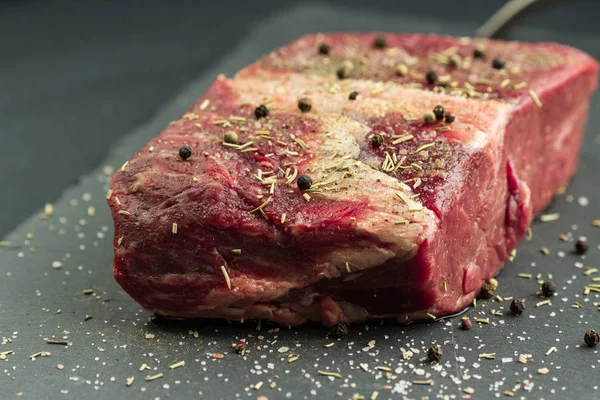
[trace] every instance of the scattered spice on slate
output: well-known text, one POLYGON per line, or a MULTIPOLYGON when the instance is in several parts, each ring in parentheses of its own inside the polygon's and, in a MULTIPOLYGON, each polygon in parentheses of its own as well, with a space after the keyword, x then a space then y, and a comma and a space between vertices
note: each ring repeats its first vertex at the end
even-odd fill
POLYGON ((192 153, 191 148, 188 146, 182 146, 179 150, 179 155, 182 160, 185 160, 191 157, 192 153))
POLYGON ((470 330, 472 327, 472 323, 468 316, 467 318, 466 316, 461 319, 461 328, 464 330, 470 330))
POLYGON ((449 113, 447 113, 446 115, 445 113, 444 119, 446 123, 451 123, 455 121, 455 116, 453 114, 449 113))
POLYGON ((356 91, 352 91, 354 92, 351 92, 348 98, 350 99, 348 100, 356 100, 356 99, 359 94, 360 93, 356 91))
POLYGON ((556 286, 554 282, 550 280, 547 280, 543 282, 542 287, 542 292, 544 296, 545 297, 551 297, 555 294, 556 290, 556 286))
POLYGON ((301 112, 305 113, 310 111, 312 108, 312 102, 309 98, 305 98, 305 97, 298 100, 298 108, 299 108, 301 112))
POLYGON ((297 181, 297 185, 300 190, 306 190, 310 189, 313 183, 311 178, 307 175, 301 175, 298 179, 297 181))
POLYGON ((480 48, 475 48, 473 51, 473 58, 477 59, 481 59, 485 58, 485 54, 483 50, 480 48))
POLYGON ((427 351, 427 355, 428 359, 432 362, 437 362, 439 363, 442 359, 442 350, 441 346, 437 345, 435 346, 431 346, 427 351))
POLYGON ((385 38, 381 36, 379 36, 374 39, 374 47, 378 49, 382 49, 386 47, 387 44, 385 38))
POLYGON ((238 136, 236 132, 234 131, 226 131, 223 137, 223 141, 226 143, 233 144, 237 144, 238 140, 238 136))
POLYGON ((510 309, 512 314, 515 315, 521 315, 525 309, 525 306, 523 301, 519 299, 513 299, 513 300, 510 305, 510 309))
POLYGON ((185 361, 183 360, 181 361, 176 363, 169 366, 169 367, 171 370, 176 369, 180 367, 186 366, 185 365, 185 361))
POLYGON ((442 120, 444 117, 444 113, 445 111, 443 106, 442 105, 438 105, 434 107, 433 112, 435 116, 436 120, 442 120))
POLYGON ((434 113, 430 111, 428 111, 423 114, 423 118, 424 122, 429 123, 431 123, 435 122, 436 118, 434 113))
POLYGON ((332 331, 332 335, 337 338, 343 338, 348 334, 349 330, 348 325, 344 323, 338 323, 333 327, 332 331))
POLYGON ((269 111, 265 105, 262 104, 255 108, 254 113, 256 119, 265 118, 269 115, 269 111))
POLYGON ((487 300, 487 299, 491 299, 494 296, 497 286, 495 286, 491 283, 488 281, 487 283, 486 281, 482 288, 479 295, 479 298, 487 300))
POLYGON ((575 246, 575 252, 578 254, 584 254, 588 251, 589 247, 589 246, 586 240, 582 238, 580 238, 576 241, 575 246))
POLYGON ((597 345, 600 341, 600 335, 594 330, 589 330, 585 332, 584 339, 585 342, 588 347, 593 347, 597 345))
POLYGON ((69 344, 68 341, 64 340, 61 340, 47 339, 48 338, 44 339, 47 344, 60 345, 67 345, 69 344))
POLYGON ((330 52, 330 46, 326 43, 321 43, 318 48, 318 50, 319 54, 324 55, 328 55, 330 52))
POLYGON ((498 69, 498 70, 506 68, 505 67, 505 63, 504 59, 500 58, 496 58, 492 60, 492 66, 494 69, 498 69))
POLYGON ((375 147, 380 147, 383 143, 383 137, 379 134, 374 134, 371 139, 371 144, 375 147))
POLYGON ((438 80, 438 76, 436 72, 432 70, 429 70, 425 75, 426 80, 429 84, 433 84, 438 80))
POLYGON ((159 373, 154 375, 148 376, 144 379, 147 381, 151 381, 162 378, 164 376, 163 373, 159 373))
POLYGON ((234 344, 234 350, 239 354, 244 355, 245 353, 246 348, 247 344, 246 339, 242 339, 236 344, 234 344))

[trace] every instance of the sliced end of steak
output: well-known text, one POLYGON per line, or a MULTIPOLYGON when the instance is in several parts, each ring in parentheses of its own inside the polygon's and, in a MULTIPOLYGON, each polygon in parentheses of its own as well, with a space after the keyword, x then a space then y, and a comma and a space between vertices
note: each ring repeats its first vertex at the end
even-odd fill
POLYGON ((328 325, 392 316, 400 322, 446 315, 466 307, 478 293, 484 281, 495 275, 528 228, 533 212, 542 209, 554 193, 573 173, 587 112, 588 97, 596 85, 597 64, 579 51, 552 44, 531 45, 420 35, 389 35, 374 48, 374 34, 306 36, 266 57, 239 73, 233 81, 220 76, 196 104, 135 156, 112 178, 110 203, 115 221, 115 279, 146 309, 166 316, 272 320, 287 326, 315 320, 328 325), (322 41, 331 45, 328 56, 317 51, 322 41), (474 48, 483 49, 484 58, 474 56, 474 48))

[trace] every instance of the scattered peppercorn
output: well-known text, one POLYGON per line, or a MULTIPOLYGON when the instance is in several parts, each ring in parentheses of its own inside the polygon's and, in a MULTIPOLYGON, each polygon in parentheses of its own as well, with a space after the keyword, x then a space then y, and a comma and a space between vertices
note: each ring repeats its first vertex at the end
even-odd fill
POLYGON ((265 118, 269 115, 269 111, 265 105, 261 104, 261 105, 255 108, 254 114, 257 119, 264 118, 265 118))
POLYGON ((575 252, 578 254, 584 254, 588 251, 589 247, 589 246, 586 240, 582 238, 580 238, 576 241, 575 246, 575 252))
POLYGON ((441 346, 437 345, 435 346, 431 346, 427 351, 427 355, 428 359, 432 362, 437 362, 439 363, 442 359, 442 355, 443 355, 441 346))
POLYGON ((428 111, 423 114, 423 118, 424 122, 429 123, 431 123, 435 121, 436 119, 435 114, 432 112, 428 111))
POLYGON ((454 114, 448 113, 446 115, 445 113, 444 119, 446 123, 450 123, 454 122, 455 118, 454 114))
POLYGON ((487 300, 487 299, 491 299, 494 296, 496 288, 492 283, 488 282, 486 282, 483 286, 479 294, 479 298, 487 300))
POLYGON ((473 51, 473 58, 477 59, 481 59, 485 58, 485 54, 483 50, 479 48, 475 48, 473 51))
POLYGON ((349 100, 356 100, 356 99, 359 94, 360 93, 356 91, 352 91, 354 92, 351 92, 349 96, 349 100))
POLYGON ((188 146, 182 146, 179 150, 179 155, 181 159, 185 160, 191 157, 192 153, 191 148, 188 146))
POLYGON ((587 330, 589 331, 585 332, 584 339, 585 342, 588 347, 593 347, 597 345, 600 341, 600 335, 594 330, 587 330))
POLYGON ((375 147, 380 147, 383 143, 383 137, 379 134, 374 134, 371 139, 371 144, 375 147))
POLYGON ((312 108, 312 101, 308 98, 300 98, 298 102, 298 108, 299 108, 301 112, 306 113, 304 112, 309 112, 312 108))
POLYGON ((554 282, 550 280, 548 280, 543 282, 542 287, 542 292, 545 298, 546 297, 551 297, 555 294, 556 290, 556 286, 554 282))
POLYGON ((234 350, 239 354, 244 354, 246 349, 247 343, 245 339, 241 339, 238 343, 234 345, 234 350))
POLYGON ((438 76, 436 72, 432 70, 429 70, 425 75, 426 80, 429 84, 433 84, 434 83, 438 80, 438 76))
POLYGON ((436 120, 442 120, 444 117, 444 113, 445 111, 443 106, 439 105, 438 105, 434 107, 433 112, 435 116, 436 120))
POLYGON ((349 68, 345 66, 341 66, 336 72, 337 77, 340 79, 344 79, 348 78, 350 72, 349 68))
POLYGON ((514 315, 521 315, 525 309, 525 306, 523 301, 519 299, 515 299, 511 302, 510 307, 511 313, 514 315))
POLYGON ((463 317, 461 320, 461 328, 464 330, 469 330, 472 328, 472 324, 471 320, 467 317, 463 317))
POLYGON ((309 190, 312 185, 312 179, 307 175, 302 175, 298 178, 297 183, 297 185, 300 190, 309 190))
POLYGON ((382 49, 386 47, 386 41, 384 37, 380 36, 379 36, 375 38, 374 43, 374 47, 378 49, 382 49))
POLYGON ((506 68, 505 67, 505 63, 504 59, 500 58, 494 58, 492 62, 492 66, 494 69, 498 69, 498 70, 506 68))
POLYGON ((233 144, 237 144, 238 138, 237 133, 234 131, 228 131, 226 132, 225 133, 223 139, 225 143, 233 144))
POLYGON ((402 64, 398 64, 395 68, 395 72, 396 76, 401 77, 402 77, 408 74, 408 68, 406 65, 402 64))
POLYGON ((326 43, 321 43, 318 48, 318 50, 319 54, 324 55, 328 55, 330 51, 330 46, 326 43))
POLYGON ((344 323, 338 323, 333 327, 331 332, 332 336, 336 337, 337 338, 342 338, 344 337, 348 334, 349 330, 348 325, 344 323))

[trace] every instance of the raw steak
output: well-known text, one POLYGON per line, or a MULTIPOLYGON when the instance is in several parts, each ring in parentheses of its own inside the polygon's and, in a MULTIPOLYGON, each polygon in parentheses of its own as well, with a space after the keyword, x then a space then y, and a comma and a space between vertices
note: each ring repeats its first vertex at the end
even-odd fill
POLYGON ((114 175, 108 200, 115 220, 114 279, 147 310, 164 316, 188 318, 268 319, 287 326, 315 320, 326 325, 363 321, 369 318, 394 318, 399 322, 437 317, 459 311, 472 301, 485 281, 496 275, 527 230, 533 213, 540 211, 575 171, 590 95, 596 86, 597 64, 578 50, 554 44, 530 44, 414 35, 333 34, 306 36, 254 63, 230 81, 221 75, 190 110, 149 143, 114 175), (310 189, 297 183, 303 174, 313 179, 310 189), (191 148, 191 155, 180 153, 183 145, 191 148))

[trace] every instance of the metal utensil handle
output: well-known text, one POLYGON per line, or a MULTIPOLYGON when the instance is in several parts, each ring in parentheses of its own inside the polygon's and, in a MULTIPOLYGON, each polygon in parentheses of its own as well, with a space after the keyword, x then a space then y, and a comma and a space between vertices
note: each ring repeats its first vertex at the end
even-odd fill
POLYGON ((518 15, 531 5, 542 0, 510 0, 482 25, 475 32, 475 37, 490 38, 497 34, 500 30, 518 15))

